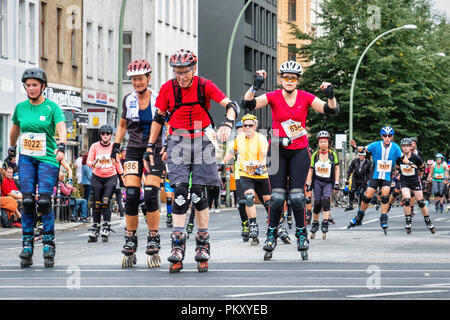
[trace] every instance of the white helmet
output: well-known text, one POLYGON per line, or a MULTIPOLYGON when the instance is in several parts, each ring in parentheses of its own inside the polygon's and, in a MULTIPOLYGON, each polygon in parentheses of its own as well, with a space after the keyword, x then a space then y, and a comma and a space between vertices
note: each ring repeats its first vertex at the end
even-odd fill
POLYGON ((301 75, 302 77, 303 71, 301 65, 295 61, 289 61, 282 63, 279 70, 279 74, 289 73, 296 74, 300 77, 301 75))

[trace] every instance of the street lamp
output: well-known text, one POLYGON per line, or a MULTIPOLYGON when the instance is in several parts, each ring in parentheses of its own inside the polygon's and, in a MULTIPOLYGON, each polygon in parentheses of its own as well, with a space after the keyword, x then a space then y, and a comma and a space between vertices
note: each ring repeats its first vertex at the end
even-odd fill
MULTIPOLYGON (((417 29, 417 26, 412 24, 408 24, 400 27, 389 30, 376 37, 366 48, 360 57, 356 67, 354 71, 350 92, 349 117, 349 143, 353 138, 353 96, 355 83, 358 70, 363 58, 369 49, 377 40, 386 35, 390 33, 398 30, 407 29, 417 29)), ((349 149, 350 153, 350 157, 351 159, 353 155, 352 148, 349 149)))

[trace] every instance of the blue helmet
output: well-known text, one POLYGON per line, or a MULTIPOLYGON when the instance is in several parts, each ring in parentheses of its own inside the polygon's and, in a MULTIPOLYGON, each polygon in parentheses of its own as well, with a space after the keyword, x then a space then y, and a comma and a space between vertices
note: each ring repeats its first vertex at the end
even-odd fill
POLYGON ((442 158, 443 160, 444 157, 442 153, 437 153, 435 156, 435 158, 442 158))
POLYGON ((382 128, 381 127, 380 135, 394 135, 394 129, 392 127, 386 126, 382 128))
POLYGON ((235 126, 236 128, 236 129, 244 127, 243 126, 242 121, 238 121, 240 122, 237 122, 235 126))

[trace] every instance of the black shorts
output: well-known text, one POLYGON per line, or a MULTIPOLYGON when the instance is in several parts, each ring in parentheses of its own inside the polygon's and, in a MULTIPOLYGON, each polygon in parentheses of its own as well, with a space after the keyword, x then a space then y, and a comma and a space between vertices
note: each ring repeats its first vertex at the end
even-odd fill
POLYGON ((241 181, 240 178, 235 180, 236 182, 236 202, 238 202, 240 200, 245 198, 244 190, 240 181, 241 181))
MULTIPOLYGON (((271 194, 270 184, 269 183, 269 179, 254 179, 243 176, 240 176, 240 187, 245 195, 245 191, 251 189, 255 190, 255 192, 258 196, 258 197, 262 196, 266 196, 271 194)), ((260 198, 261 203, 264 200, 260 198)))
POLYGON ((422 190, 422 186, 419 178, 411 179, 406 179, 402 178, 400 181, 400 187, 401 189, 406 188, 410 189, 412 191, 420 191, 422 190))
MULTIPOLYGON (((126 155, 123 167, 124 167, 124 175, 135 175, 141 177, 143 173, 144 163, 143 156, 147 148, 136 148, 132 147, 127 149, 126 155)), ((160 177, 162 176, 164 169, 164 164, 161 158, 160 152, 162 148, 155 148, 154 163, 155 163, 154 167, 150 168, 150 172, 145 172, 146 176, 148 175, 152 175, 160 177)))
POLYGON ((382 188, 387 186, 390 187, 391 187, 391 181, 384 180, 380 179, 371 179, 369 182, 369 183, 368 187, 377 190, 378 187, 382 188))

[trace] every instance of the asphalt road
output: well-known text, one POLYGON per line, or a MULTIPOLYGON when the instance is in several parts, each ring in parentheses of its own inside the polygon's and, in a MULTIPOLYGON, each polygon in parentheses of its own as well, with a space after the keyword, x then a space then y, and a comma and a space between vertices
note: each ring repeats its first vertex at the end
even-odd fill
POLYGON ((288 245, 279 242, 271 261, 264 261, 262 248, 265 237, 265 210, 258 208, 258 222, 260 226, 260 244, 254 247, 240 238, 240 222, 237 210, 224 210, 220 213, 212 213, 210 218, 211 254, 209 272, 198 273, 194 259, 194 236, 188 240, 184 268, 179 274, 170 274, 168 270, 169 241, 171 230, 165 226, 165 218, 161 218, 161 267, 153 269, 147 267, 145 251, 146 241, 146 226, 144 220, 140 219, 137 265, 129 270, 121 267, 124 221, 116 220, 113 224, 116 233, 112 233, 109 243, 87 243, 87 227, 56 233, 56 261, 54 269, 44 269, 41 243, 36 243, 33 267, 21 270, 18 256, 21 250, 20 234, 0 236, 0 299, 70 299, 121 299, 230 300, 268 300, 343 299, 347 300, 388 299, 408 300, 419 299, 450 299, 450 214, 438 214, 430 207, 432 221, 436 228, 436 233, 432 234, 427 230, 420 212, 414 217, 412 234, 407 235, 404 230, 404 219, 402 208, 394 207, 390 214, 388 236, 379 227, 379 212, 372 208, 368 210, 362 226, 347 231, 347 223, 357 211, 345 212, 339 208, 333 208, 331 213, 337 223, 331 226, 327 239, 323 241, 320 230, 316 238, 310 242, 309 259, 303 262, 295 246, 294 229, 288 229, 293 243, 288 245))

